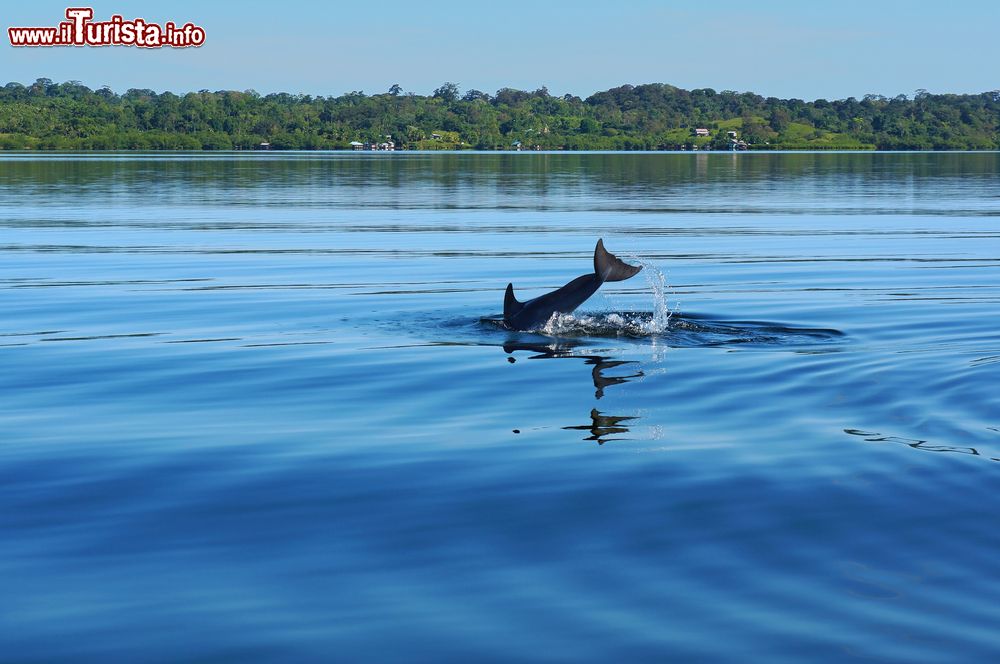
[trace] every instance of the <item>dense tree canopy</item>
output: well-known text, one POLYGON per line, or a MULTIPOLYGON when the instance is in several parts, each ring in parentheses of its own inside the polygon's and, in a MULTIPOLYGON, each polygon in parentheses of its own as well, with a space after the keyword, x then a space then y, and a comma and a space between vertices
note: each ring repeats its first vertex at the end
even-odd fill
POLYGON ((917 92, 913 97, 868 95, 861 99, 803 101, 708 89, 685 90, 664 84, 624 85, 582 99, 572 95, 554 96, 544 87, 533 92, 504 88, 492 95, 472 88, 463 94, 456 83, 446 82, 427 97, 404 92, 396 83, 386 93, 367 95, 359 91, 324 98, 283 93, 262 96, 254 91, 202 91, 183 94, 132 88, 120 95, 105 87, 95 91, 75 81, 58 84, 43 78, 31 84, 9 83, 0 90, 0 149, 250 149, 266 142, 276 149, 346 149, 352 141, 380 141, 390 135, 400 147, 419 149, 507 149, 516 145, 546 149, 727 149, 731 130, 755 149, 1000 149, 1000 91, 964 95, 917 92), (708 129, 707 136, 695 136, 694 128, 708 129))

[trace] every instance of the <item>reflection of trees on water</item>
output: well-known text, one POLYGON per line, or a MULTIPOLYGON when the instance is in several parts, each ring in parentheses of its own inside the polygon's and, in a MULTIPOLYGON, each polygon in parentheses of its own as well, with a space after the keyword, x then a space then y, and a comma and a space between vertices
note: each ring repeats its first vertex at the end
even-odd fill
MULTIPOLYGON (((600 399, 604 396, 606 388, 628 382, 644 375, 640 368, 628 375, 606 375, 605 371, 637 362, 629 360, 614 360, 598 354, 583 354, 576 351, 583 343, 572 340, 559 340, 548 344, 540 343, 530 343, 511 340, 503 344, 503 351, 509 355, 508 362, 515 363, 514 351, 525 351, 536 353, 526 359, 582 359, 588 365, 592 366, 591 376, 595 390, 595 398, 600 399)), ((602 445, 609 440, 618 440, 622 438, 609 438, 613 435, 628 433, 629 429, 621 423, 637 419, 633 416, 619 416, 603 414, 595 408, 590 411, 591 423, 586 425, 567 426, 562 429, 589 431, 591 435, 584 439, 595 441, 602 445)))
MULTIPOLYGON (((896 154, 890 159, 873 159, 871 154, 837 153, 828 154, 774 153, 738 159, 727 153, 635 155, 623 154, 544 154, 502 153, 480 154, 446 153, 431 155, 403 152, 390 155, 309 153, 256 154, 214 156, 126 154, 104 159, 52 159, 8 160, 2 165, 7 182, 29 192, 69 189, 89 195, 115 194, 130 203, 149 199, 196 199, 222 191, 251 195, 255 189, 264 192, 256 205, 287 205, 291 200, 312 206, 399 208, 445 207, 456 208, 503 207, 548 209, 569 204, 602 208, 638 200, 647 206, 661 207, 681 199, 697 201, 697 208, 732 209, 735 188, 751 193, 775 180, 835 180, 845 192, 858 196, 873 188, 912 186, 914 179, 933 178, 938 182, 961 184, 971 177, 993 177, 997 154, 896 154), (147 185, 152 177, 160 184, 152 191, 147 185)), ((768 199, 742 202, 766 208, 768 199)))

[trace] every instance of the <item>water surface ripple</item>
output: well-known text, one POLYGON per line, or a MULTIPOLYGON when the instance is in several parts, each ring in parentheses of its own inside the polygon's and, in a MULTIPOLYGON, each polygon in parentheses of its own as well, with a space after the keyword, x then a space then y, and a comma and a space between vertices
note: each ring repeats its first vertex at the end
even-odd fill
POLYGON ((34 154, 0 154, 0 572, 6 595, 0 619, 0 659, 20 662, 331 661, 991 661, 1000 656, 1000 529, 1000 335, 996 314, 1000 293, 1000 155, 995 153, 803 154, 34 154), (532 332, 510 332, 498 324, 506 282, 532 298, 586 271, 598 236, 619 256, 647 267, 636 279, 607 285, 578 311, 532 332))

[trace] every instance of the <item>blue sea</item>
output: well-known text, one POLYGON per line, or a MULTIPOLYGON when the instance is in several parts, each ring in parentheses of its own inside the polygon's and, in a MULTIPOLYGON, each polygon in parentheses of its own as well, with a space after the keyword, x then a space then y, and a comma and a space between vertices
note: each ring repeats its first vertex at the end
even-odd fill
POLYGON ((375 153, 55 154, 0 154, 0 660, 4 662, 565 662, 759 661, 985 662, 1000 659, 1000 160, 998 153, 484 154, 375 153), (530 332, 509 332, 497 323, 508 281, 524 301, 590 272, 596 240, 643 272, 628 281, 607 284, 577 311, 530 332))

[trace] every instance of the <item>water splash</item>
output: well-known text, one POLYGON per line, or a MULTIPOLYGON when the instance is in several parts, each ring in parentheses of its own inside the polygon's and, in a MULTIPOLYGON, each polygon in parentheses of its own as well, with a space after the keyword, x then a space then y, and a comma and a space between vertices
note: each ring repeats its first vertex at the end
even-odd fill
MULTIPOLYGON (((669 330, 671 317, 675 311, 670 309, 668 297, 669 289, 666 273, 650 263, 642 262, 644 275, 653 295, 653 313, 648 332, 652 334, 659 334, 669 330)), ((679 307, 679 302, 675 307, 679 307)))
POLYGON ((572 314, 554 313, 539 331, 547 335, 556 336, 573 336, 578 335, 609 336, 653 337, 667 333, 670 328, 671 319, 675 311, 669 307, 669 289, 666 274, 655 266, 640 260, 635 260, 644 266, 643 273, 652 296, 652 311, 619 311, 589 314, 581 313, 572 314))
POLYGON ((583 336, 606 337, 622 336, 637 337, 651 337, 665 333, 666 329, 657 322, 653 312, 611 312, 588 314, 567 314, 555 313, 538 331, 546 335, 562 337, 583 336))

